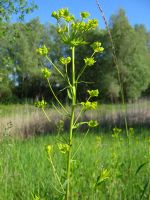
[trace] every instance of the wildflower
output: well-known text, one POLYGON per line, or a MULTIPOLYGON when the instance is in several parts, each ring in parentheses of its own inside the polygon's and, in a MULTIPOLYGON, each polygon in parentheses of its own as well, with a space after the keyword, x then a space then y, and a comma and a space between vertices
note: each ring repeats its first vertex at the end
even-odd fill
POLYGON ((70 22, 74 20, 74 16, 72 15, 68 15, 70 16, 65 16, 64 18, 66 22, 70 22))
POLYGON ((94 127, 98 126, 98 122, 94 120, 90 120, 87 124, 88 124, 88 126, 93 128, 94 127))
POLYGON ((60 152, 65 154, 66 153, 69 151, 70 147, 68 144, 60 144, 62 143, 58 144, 58 149, 59 147, 60 152))
POLYGON ((99 93, 98 89, 94 90, 87 90, 88 94, 89 92, 90 97, 98 97, 99 93))
POLYGON ((98 25, 98 21, 95 19, 91 19, 87 21, 89 22, 86 23, 86 30, 89 31, 96 28, 98 25))
POLYGON ((122 129, 116 128, 117 127, 113 128, 113 132, 112 137, 117 138, 118 138, 119 135, 122 131, 122 129))
POLYGON ((42 101, 35 102, 35 105, 36 107, 44 109, 46 107, 47 103, 47 101, 46 103, 43 99, 42 101))
POLYGON ((84 110, 90 110, 94 109, 94 111, 97 107, 97 102, 92 102, 88 101, 86 102, 81 102, 81 106, 82 105, 84 110))
POLYGON ((63 18, 64 18, 70 15, 70 14, 67 8, 61 8, 63 9, 59 9, 58 12, 59 16, 63 18))
POLYGON ((60 28, 60 26, 57 30, 57 31, 59 34, 67 32, 68 30, 67 26, 63 26, 63 27, 60 28))
POLYGON ((41 68, 42 76, 43 74, 44 78, 48 79, 51 75, 53 73, 46 68, 41 68))
POLYGON ((90 57, 89 59, 88 57, 84 59, 86 67, 87 66, 91 66, 95 64, 93 63, 97 62, 93 59, 95 58, 90 57))
POLYGON ((62 57, 61 56, 60 61, 63 65, 69 64, 71 61, 71 57, 65 57, 67 58, 62 57))
POLYGON ((48 155, 52 155, 51 154, 53 150, 53 145, 48 145, 47 147, 47 151, 48 155))
POLYGON ((116 128, 117 127, 113 128, 113 132, 114 134, 118 134, 122 132, 122 129, 116 128))
POLYGON ((98 175, 95 185, 95 187, 100 185, 108 179, 109 179, 109 171, 108 170, 103 168, 103 170, 102 168, 99 176, 98 175))
POLYGON ((91 15, 87 12, 81 12, 80 14, 83 20, 84 19, 85 19, 89 17, 91 15))
POLYGON ((46 56, 48 54, 48 50, 46 46, 44 45, 40 48, 36 49, 36 51, 39 55, 44 56, 46 56))
POLYGON ((100 42, 94 42, 91 46, 96 54, 97 52, 102 53, 104 50, 104 48, 102 47, 100 42))
POLYGON ((52 12, 51 16, 57 20, 61 19, 60 18, 59 14, 58 13, 54 11, 55 12, 52 12))

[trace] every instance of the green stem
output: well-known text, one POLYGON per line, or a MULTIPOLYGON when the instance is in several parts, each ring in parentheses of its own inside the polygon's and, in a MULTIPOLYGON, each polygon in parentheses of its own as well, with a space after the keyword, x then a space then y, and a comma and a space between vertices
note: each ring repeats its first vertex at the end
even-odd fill
POLYGON ((64 75, 63 74, 58 68, 51 60, 48 56, 46 56, 47 60, 51 63, 49 64, 53 64, 52 65, 60 75, 64 78, 64 75))
POLYGON ((72 86, 69 79, 67 67, 67 63, 65 66, 66 78, 69 86, 72 87, 72 86))
POLYGON ((63 192, 61 193, 64 193, 65 192, 62 184, 58 175, 55 167, 52 160, 51 156, 49 156, 49 160, 51 164, 53 171, 55 177, 61 187, 61 188, 63 192))
POLYGON ((88 129, 83 138, 81 142, 77 148, 75 152, 72 157, 72 161, 73 159, 76 155, 83 143, 86 137, 89 132, 90 129, 88 129))
MULTIPOLYGON (((77 116, 74 122, 74 126, 75 126, 79 118, 84 110, 84 108, 82 107, 78 114, 77 115, 77 116)), ((91 97, 90 97, 85 101, 89 101, 91 97)))
POLYGON ((53 90, 51 85, 49 79, 47 79, 49 87, 52 93, 56 100, 62 108, 66 113, 67 114, 69 114, 65 107, 64 107, 57 97, 54 91, 53 90))
MULTIPOLYGON (((96 0, 96 5, 97 3, 98 8, 100 11, 103 19, 106 26, 106 30, 107 29, 111 44, 112 48, 112 52, 113 60, 117 70, 118 81, 120 86, 121 98, 123 105, 125 105, 126 107, 125 101, 124 90, 123 85, 121 81, 121 76, 119 66, 118 60, 116 55, 114 42, 112 36, 107 20, 103 11, 98 0, 96 0)), ((126 113, 124 113, 124 120, 126 132, 128 139, 129 140, 128 122, 127 121, 126 113)))
MULTIPOLYGON (((88 65, 84 65, 79 74, 76 81, 78 84, 78 81, 84 72, 87 66, 88 65)), ((93 52, 93 55, 92 53, 91 58, 95 55, 95 52, 93 52)))
POLYGON ((48 116, 44 108, 42 108, 42 110, 48 121, 51 122, 51 121, 48 116))
POLYGON ((67 159, 67 179, 66 196, 66 200, 69 200, 70 198, 70 183, 71 167, 71 161, 72 145, 73 129, 74 120, 75 114, 76 96, 76 89, 75 72, 75 47, 72 47, 72 97, 71 114, 70 122, 69 139, 69 146, 70 146, 67 159))
POLYGON ((85 64, 82 69, 77 78, 76 83, 78 83, 78 81, 82 75, 85 70, 87 66, 85 64))

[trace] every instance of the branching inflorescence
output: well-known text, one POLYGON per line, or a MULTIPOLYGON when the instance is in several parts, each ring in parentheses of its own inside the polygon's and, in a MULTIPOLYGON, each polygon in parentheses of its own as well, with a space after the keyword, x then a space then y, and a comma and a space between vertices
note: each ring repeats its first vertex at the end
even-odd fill
MULTIPOLYGON (((68 117, 70 122, 70 126, 69 131, 67 142, 57 144, 58 148, 62 154, 66 154, 67 158, 66 181, 65 179, 66 184, 61 183, 61 180, 58 175, 54 166, 51 155, 53 152, 52 150, 53 148, 50 144, 47 148, 48 156, 54 172, 54 174, 59 183, 61 192, 64 194, 64 198, 67 200, 71 199, 71 164, 72 158, 76 153, 72 154, 73 137, 73 133, 76 129, 85 124, 89 127, 87 133, 91 127, 95 127, 98 125, 98 121, 92 120, 83 122, 79 121, 79 119, 82 113, 88 110, 95 110, 97 107, 97 102, 91 100, 99 95, 99 90, 87 90, 89 97, 85 102, 80 102, 81 108, 75 117, 75 109, 77 105, 77 90, 78 82, 84 72, 86 68, 91 67, 95 64, 96 61, 93 56, 97 53, 103 53, 104 49, 99 42, 95 42, 90 46, 93 50, 92 56, 84 58, 84 65, 79 73, 80 74, 76 74, 75 59, 75 49, 80 45, 85 45, 89 43, 85 39, 85 35, 91 31, 96 29, 98 25, 98 21, 95 19, 89 19, 90 14, 87 12, 81 12, 80 14, 81 20, 76 20, 74 16, 71 14, 67 8, 64 8, 52 13, 52 17, 56 19, 57 23, 57 31, 61 38, 63 42, 71 51, 71 57, 61 57, 60 62, 64 68, 64 72, 62 72, 60 68, 53 63, 52 59, 48 55, 50 50, 44 45, 37 49, 37 53, 46 58, 50 63, 53 69, 55 69, 60 76, 67 82, 66 89, 67 87, 67 93, 70 100, 71 98, 71 109, 69 110, 63 106, 61 102, 58 98, 53 89, 51 83, 51 77, 53 70, 50 71, 48 68, 42 68, 41 70, 43 77, 47 80, 49 87, 57 102, 64 112, 68 117), (71 73, 71 78, 68 74, 68 64, 71 64, 72 68, 71 73)), ((50 122, 50 120, 45 110, 46 103, 43 99, 42 101, 36 103, 36 106, 42 109, 50 122)))

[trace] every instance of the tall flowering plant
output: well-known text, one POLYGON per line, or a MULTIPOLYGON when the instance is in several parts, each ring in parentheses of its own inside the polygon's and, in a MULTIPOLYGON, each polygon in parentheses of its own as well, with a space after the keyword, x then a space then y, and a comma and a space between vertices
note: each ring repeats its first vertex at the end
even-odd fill
MULTIPOLYGON (((66 87, 68 96, 71 101, 71 109, 67 110, 62 103, 58 98, 53 89, 51 83, 51 75, 53 74, 53 70, 50 71, 48 68, 42 68, 41 72, 43 76, 47 81, 50 89, 59 105, 60 105, 64 113, 68 116, 70 123, 68 136, 67 141, 58 145, 59 150, 64 154, 66 154, 67 158, 66 178, 65 182, 66 184, 61 183, 61 181, 57 173, 52 160, 51 154, 53 149, 50 144, 47 149, 49 157, 51 163, 57 180, 64 195, 64 199, 69 200, 71 197, 71 166, 73 154, 72 148, 73 146, 73 134, 76 129, 85 124, 90 128, 98 126, 98 122, 94 120, 86 121, 78 121, 82 113, 88 110, 95 110, 97 107, 97 102, 92 100, 93 97, 98 97, 99 93, 98 89, 94 90, 88 90, 87 92, 89 96, 85 102, 80 102, 81 106, 81 110, 75 116, 75 109, 77 106, 77 89, 79 81, 86 69, 90 67, 93 67, 96 61, 94 57, 96 53, 102 53, 104 50, 100 42, 94 42, 91 46, 93 52, 91 56, 84 58, 84 65, 78 74, 76 73, 75 58, 75 51, 78 46, 88 44, 88 42, 84 40, 86 34, 92 30, 96 29, 98 25, 98 21, 95 19, 89 19, 90 14, 87 12, 81 12, 80 15, 81 18, 77 21, 67 8, 64 8, 57 11, 52 12, 52 17, 56 19, 57 23, 57 31, 63 42, 68 48, 71 52, 71 56, 65 57, 60 57, 60 62, 64 69, 63 71, 56 65, 48 55, 49 51, 47 47, 44 45, 37 49, 37 53, 44 57, 48 60, 52 67, 52 69, 56 70, 61 77, 66 81, 66 87), (71 78, 68 74, 68 64, 71 64, 71 78)), ((46 116, 49 121, 50 121, 45 109, 47 103, 43 100, 36 103, 36 106, 42 109, 46 116)))

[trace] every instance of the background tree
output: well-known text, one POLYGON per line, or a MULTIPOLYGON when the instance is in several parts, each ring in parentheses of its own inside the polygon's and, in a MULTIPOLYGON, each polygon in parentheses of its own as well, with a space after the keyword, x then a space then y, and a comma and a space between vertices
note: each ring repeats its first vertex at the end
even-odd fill
MULTIPOLYGON (((40 67, 45 66, 50 69, 53 68, 45 59, 38 56, 35 49, 45 44, 51 49, 49 55, 55 64, 63 71, 64 70, 57 59, 61 57, 69 54, 66 49, 59 39, 56 27, 48 23, 45 25, 41 24, 37 18, 27 23, 20 22, 12 24, 8 22, 1 22, 0 25, 4 25, 7 30, 0 39, 1 46, 0 47, 0 98, 16 96, 20 98, 41 98, 45 96, 47 100, 52 95, 47 92, 48 88, 41 78, 40 67)), ((150 75, 150 34, 143 25, 137 25, 133 27, 130 25, 124 11, 120 10, 117 14, 113 15, 110 20, 110 28, 114 42, 117 57, 118 61, 120 74, 126 100, 133 100, 145 95, 149 95, 150 75)), ((76 60, 77 73, 80 73, 81 69, 84 64, 84 57, 90 55, 93 49, 89 46, 95 41, 100 41, 105 48, 104 52, 96 56, 96 62, 94 68, 87 68, 81 80, 78 88, 79 100, 83 100, 87 93, 86 90, 98 88, 103 95, 100 95, 101 101, 107 102, 105 101, 117 102, 120 98, 120 87, 118 81, 117 71, 113 61, 111 45, 107 31, 99 29, 90 32, 90 34, 85 36, 88 43, 87 45, 81 46, 77 49, 76 53, 77 61, 76 60)), ((60 91, 64 88, 65 82, 58 76, 57 72, 55 72, 52 79, 53 83, 52 84, 60 98, 65 99, 67 92, 66 90, 60 91)), ((69 67, 68 71, 72 69, 69 67)))
POLYGON ((138 27, 134 28, 130 25, 126 16, 124 10, 119 10, 118 14, 111 17, 111 30, 115 46, 116 54, 116 55, 118 59, 119 67, 121 78, 121 82, 122 82, 126 99, 137 99, 146 88, 148 87, 150 75, 150 66, 149 53, 148 40, 146 30, 142 27, 138 27))
POLYGON ((27 14, 31 12, 36 8, 37 8, 37 5, 35 5, 33 0, 32 1, 30 0, 1 0, 0 3, 0 22, 5 21, 11 20, 10 19, 13 14, 18 15, 20 19, 23 19, 25 14, 27 14))

